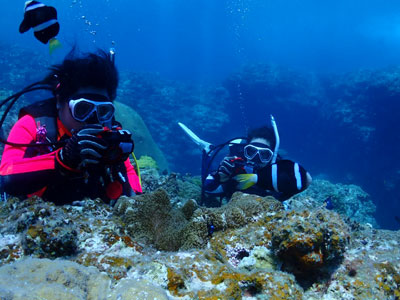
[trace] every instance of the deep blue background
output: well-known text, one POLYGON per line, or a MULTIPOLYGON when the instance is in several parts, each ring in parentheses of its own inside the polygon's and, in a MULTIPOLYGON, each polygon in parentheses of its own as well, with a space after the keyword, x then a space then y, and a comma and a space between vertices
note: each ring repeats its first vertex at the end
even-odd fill
MULTIPOLYGON (((302 72, 332 73, 353 71, 364 68, 380 68, 400 64, 400 2, 375 0, 334 1, 304 0, 235 0, 163 0, 127 1, 117 0, 81 1, 49 0, 44 3, 57 7, 61 31, 58 37, 65 47, 50 59, 51 63, 58 62, 73 45, 78 45, 84 51, 102 48, 115 47, 117 52, 117 64, 120 70, 140 72, 158 72, 162 77, 198 84, 211 84, 219 82, 248 63, 271 63, 289 67, 302 72)), ((325 125, 323 136, 307 137, 307 141, 314 140, 316 144, 303 142, 309 128, 322 126, 322 120, 302 117, 308 112, 297 111, 289 115, 281 113, 279 107, 265 107, 265 111, 253 110, 251 101, 246 99, 239 115, 235 104, 228 113, 233 116, 244 115, 250 125, 262 125, 269 113, 274 113, 280 129, 283 148, 289 152, 290 156, 300 161, 316 175, 321 174, 337 182, 351 183, 355 172, 360 171, 354 184, 359 184, 372 195, 379 208, 378 219, 382 226, 392 229, 399 225, 392 220, 394 215, 399 214, 398 186, 390 192, 382 190, 382 182, 388 179, 383 175, 392 159, 394 165, 398 165, 398 146, 387 142, 396 140, 400 127, 396 121, 397 111, 393 111, 391 125, 385 130, 381 128, 373 150, 363 148, 363 143, 349 139, 346 147, 339 150, 327 144, 320 145, 320 141, 328 135, 333 145, 337 139, 346 141, 346 130, 325 125), (384 165, 380 163, 382 154, 386 157, 384 165), (368 157, 360 162, 359 157, 368 157)), ((1 38, 3 42, 46 54, 49 48, 35 40, 31 31, 23 35, 18 34, 18 25, 22 21, 24 1, 1 1, 2 7, 0 14, 1 38)), ((243 120, 239 119, 238 124, 229 134, 205 136, 213 140, 222 140, 240 133, 243 120)), ((192 170, 197 168, 187 164, 179 171, 192 170)), ((382 120, 376 117, 377 128, 382 120)), ((374 111, 380 107, 370 107, 374 111)))
MULTIPOLYGON (((289 0, 274 1, 270 0, 170 0, 124 1, 120 0, 78 1, 47 0, 46 4, 55 6, 58 10, 61 27, 59 38, 66 47, 78 43, 84 50, 93 47, 110 47, 114 41, 120 67, 139 71, 156 71, 168 77, 201 81, 212 81, 222 78, 246 62, 263 62, 283 64, 294 68, 324 72, 351 70, 362 67, 378 67, 398 63, 400 46, 400 1, 360 0, 345 1, 289 0)), ((32 32, 20 35, 17 30, 22 17, 24 1, 2 1, 3 5, 0 14, 1 36, 4 41, 18 44, 37 50, 47 51, 47 47, 42 45, 32 38, 32 32)))

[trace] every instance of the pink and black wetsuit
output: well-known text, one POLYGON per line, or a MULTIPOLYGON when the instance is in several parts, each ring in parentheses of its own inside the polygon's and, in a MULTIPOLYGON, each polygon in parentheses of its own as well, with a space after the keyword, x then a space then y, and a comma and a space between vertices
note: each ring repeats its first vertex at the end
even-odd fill
MULTIPOLYGON (((90 173, 89 177, 85 172, 66 172, 60 171, 60 167, 56 159, 56 153, 61 149, 47 150, 43 154, 43 148, 33 147, 18 147, 6 145, 1 159, 0 172, 2 178, 4 191, 10 195, 19 196, 39 195, 46 201, 51 201, 57 204, 65 204, 88 197, 93 199, 98 197, 107 202, 116 199, 122 195, 130 196, 135 193, 141 193, 142 189, 137 175, 129 159, 111 167, 111 176, 104 170, 90 173)), ((38 139, 37 121, 33 116, 28 114, 19 119, 13 127, 8 138, 9 142, 24 144, 34 144, 38 139)), ((65 139, 71 136, 70 132, 65 128, 59 119, 56 119, 57 140, 65 139)))

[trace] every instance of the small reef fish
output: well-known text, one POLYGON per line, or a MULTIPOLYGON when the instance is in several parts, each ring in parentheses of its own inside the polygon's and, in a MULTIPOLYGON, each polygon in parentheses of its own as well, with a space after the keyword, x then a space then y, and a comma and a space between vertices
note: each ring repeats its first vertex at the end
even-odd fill
POLYGON ((256 184, 258 179, 258 175, 256 174, 240 174, 233 177, 234 179, 237 183, 237 188, 240 190, 245 190, 256 184))
POLYGON ((211 237, 212 237, 213 233, 214 233, 215 227, 212 222, 208 223, 207 224, 208 236, 211 237))
POLYGON ((19 30, 20 33, 26 33, 31 27, 34 31, 34 35, 41 43, 45 44, 49 43, 50 54, 56 49, 61 46, 60 42, 55 38, 59 32, 60 26, 57 20, 57 12, 55 8, 44 4, 38 1, 28 1, 25 3, 24 14, 24 18, 20 25, 19 30))
POLYGON ((334 208, 333 201, 332 203, 332 198, 329 196, 328 198, 324 200, 325 206, 326 209, 331 210, 334 208))

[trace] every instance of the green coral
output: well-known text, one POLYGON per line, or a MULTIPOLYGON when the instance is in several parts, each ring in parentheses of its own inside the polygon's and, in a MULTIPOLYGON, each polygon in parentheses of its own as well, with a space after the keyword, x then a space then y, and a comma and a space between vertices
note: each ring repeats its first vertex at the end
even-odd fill
POLYGON ((157 163, 151 156, 143 155, 142 155, 137 161, 139 168, 145 168, 154 169, 158 169, 158 167, 157 163))

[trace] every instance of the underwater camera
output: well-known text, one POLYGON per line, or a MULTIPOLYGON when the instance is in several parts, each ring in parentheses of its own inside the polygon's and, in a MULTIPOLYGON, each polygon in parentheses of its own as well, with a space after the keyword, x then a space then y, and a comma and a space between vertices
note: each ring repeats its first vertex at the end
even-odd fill
POLYGON ((134 143, 131 138, 132 134, 129 130, 122 129, 118 129, 112 128, 114 129, 107 129, 100 133, 100 137, 104 139, 108 143, 109 147, 108 147, 106 155, 102 158, 101 162, 106 165, 113 165, 113 164, 125 161, 134 150, 134 143))

